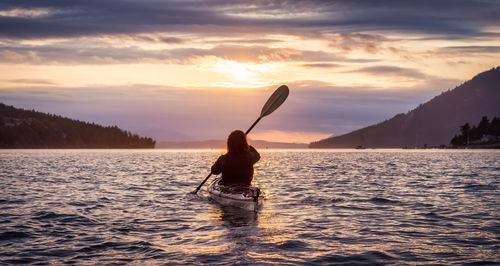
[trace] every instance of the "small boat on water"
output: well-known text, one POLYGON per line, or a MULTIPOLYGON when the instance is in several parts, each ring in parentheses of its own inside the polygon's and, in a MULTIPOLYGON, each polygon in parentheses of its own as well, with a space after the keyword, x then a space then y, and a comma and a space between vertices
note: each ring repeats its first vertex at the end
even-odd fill
POLYGON ((211 183, 208 189, 211 198, 219 204, 227 206, 231 206, 248 210, 257 210, 262 203, 264 199, 264 194, 258 187, 234 186, 227 186, 220 184, 222 178, 218 178, 213 182, 211 183))

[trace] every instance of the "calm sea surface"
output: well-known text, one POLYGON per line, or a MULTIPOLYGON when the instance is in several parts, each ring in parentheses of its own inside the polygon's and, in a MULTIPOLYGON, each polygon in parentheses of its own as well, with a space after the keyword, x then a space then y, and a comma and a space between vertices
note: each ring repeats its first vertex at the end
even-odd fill
POLYGON ((261 150, 262 160, 256 165, 255 182, 268 194, 263 206, 257 213, 220 206, 210 200, 205 186, 198 195, 190 194, 208 173, 210 167, 222 151, 122 150, 0 150, 0 263, 61 264, 257 264, 411 264, 500 263, 500 151, 392 150, 261 150))

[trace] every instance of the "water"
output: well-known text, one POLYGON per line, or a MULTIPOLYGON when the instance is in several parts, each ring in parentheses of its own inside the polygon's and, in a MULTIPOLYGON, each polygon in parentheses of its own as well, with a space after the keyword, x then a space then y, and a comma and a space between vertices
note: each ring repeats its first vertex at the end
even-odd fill
POLYGON ((196 195, 190 194, 208 173, 211 164, 221 151, 115 150, 1 150, 0 158, 0 263, 61 264, 294 264, 409 264, 500 263, 500 151, 332 150, 261 151, 262 159, 256 167, 255 182, 268 194, 263 206, 257 213, 220 206, 210 201, 205 190, 196 195))

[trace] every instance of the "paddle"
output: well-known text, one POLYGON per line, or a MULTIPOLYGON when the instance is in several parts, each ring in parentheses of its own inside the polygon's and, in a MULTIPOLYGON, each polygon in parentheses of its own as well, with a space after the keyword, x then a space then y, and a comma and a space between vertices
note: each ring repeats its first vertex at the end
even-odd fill
MULTIPOLYGON (((270 114, 278 108, 285 101, 289 94, 289 90, 287 86, 286 85, 282 85, 272 94, 263 107, 260 115, 258 118, 245 133, 246 134, 248 135, 249 133, 260 120, 264 117, 270 114)), ((212 173, 209 173, 208 175, 201 183, 196 189, 192 194, 196 194, 199 190, 210 177, 211 177, 212 173)))

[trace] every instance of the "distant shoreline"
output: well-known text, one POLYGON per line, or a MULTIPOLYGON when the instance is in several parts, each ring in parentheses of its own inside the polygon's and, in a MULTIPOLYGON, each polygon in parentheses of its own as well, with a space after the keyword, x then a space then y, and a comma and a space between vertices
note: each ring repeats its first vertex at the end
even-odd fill
MULTIPOLYGON (((226 149, 226 140, 201 140, 199 141, 160 141, 155 144, 155 149, 226 149)), ((258 149, 307 149, 310 144, 304 143, 297 143, 277 142, 273 142, 261 140, 250 140, 250 144, 258 149)))
MULTIPOLYGON (((256 148, 260 151, 277 151, 281 150, 286 151, 286 150, 293 151, 339 151, 360 152, 383 151, 444 151, 491 151, 500 150, 500 147, 493 148, 479 147, 469 147, 467 148, 398 148, 367 148, 363 149, 349 148, 256 148)), ((104 150, 123 151, 127 150, 136 151, 156 151, 164 150, 167 151, 198 151, 202 150, 205 151, 225 151, 225 148, 0 148, 0 151, 26 151, 31 150, 35 151, 52 150, 65 150, 69 151, 73 150, 86 151, 106 151, 104 150)))

